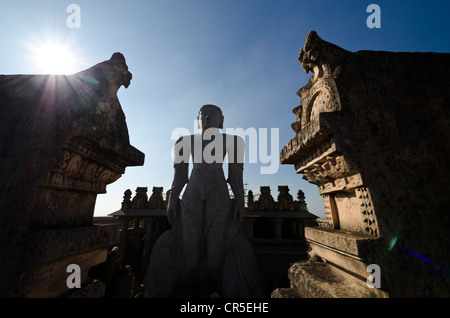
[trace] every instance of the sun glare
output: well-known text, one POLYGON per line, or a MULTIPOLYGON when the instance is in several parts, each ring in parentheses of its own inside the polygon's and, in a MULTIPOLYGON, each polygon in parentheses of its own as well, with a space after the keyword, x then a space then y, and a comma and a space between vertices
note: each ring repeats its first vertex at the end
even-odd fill
POLYGON ((70 74, 73 70, 75 60, 69 49, 66 48, 60 45, 51 44, 47 44, 36 49, 36 62, 39 68, 43 73, 50 74, 70 74))

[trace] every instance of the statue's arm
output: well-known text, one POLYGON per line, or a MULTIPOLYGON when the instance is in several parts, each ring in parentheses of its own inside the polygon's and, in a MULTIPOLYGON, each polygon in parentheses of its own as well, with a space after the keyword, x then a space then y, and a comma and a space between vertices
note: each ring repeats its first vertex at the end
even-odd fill
POLYGON ((188 173, 189 163, 179 163, 174 165, 174 176, 171 188, 170 196, 175 198, 179 198, 181 191, 188 181, 188 173))
POLYGON ((241 220, 245 202, 244 201, 243 173, 244 163, 244 157, 245 145, 244 140, 238 136, 234 136, 232 145, 227 143, 228 163, 228 178, 227 182, 229 183, 235 199, 235 214, 234 216, 239 223, 241 220), (231 149, 228 147, 232 147, 231 149))
POLYGON ((190 141, 189 137, 182 137, 175 142, 174 153, 174 175, 172 185, 170 191, 170 195, 168 209, 168 215, 169 221, 172 225, 172 221, 176 216, 179 211, 179 197, 182 190, 188 181, 189 169, 190 141))

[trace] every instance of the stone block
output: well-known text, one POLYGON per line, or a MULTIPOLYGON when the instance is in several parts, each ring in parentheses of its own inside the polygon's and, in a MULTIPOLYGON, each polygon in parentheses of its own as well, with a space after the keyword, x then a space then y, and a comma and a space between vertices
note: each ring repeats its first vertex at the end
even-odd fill
POLYGON ((331 265, 324 262, 300 262, 294 264, 289 270, 289 277, 291 281, 291 288, 296 289, 298 294, 303 298, 383 298, 387 296, 384 292, 376 288, 370 288, 365 281, 359 279, 331 265))

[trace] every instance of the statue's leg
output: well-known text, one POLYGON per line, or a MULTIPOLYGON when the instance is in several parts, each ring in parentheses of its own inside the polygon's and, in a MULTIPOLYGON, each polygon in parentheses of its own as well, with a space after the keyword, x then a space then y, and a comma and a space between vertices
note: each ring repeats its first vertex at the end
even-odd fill
POLYGON ((213 205, 211 204, 206 204, 207 224, 205 233, 206 235, 206 264, 205 272, 208 273, 208 277, 211 281, 212 285, 217 287, 216 288, 215 292, 220 292, 222 266, 224 262, 224 258, 230 242, 230 228, 231 230, 229 219, 230 218, 229 209, 230 204, 228 200, 222 200, 222 201, 213 205))
POLYGON ((204 271, 202 267, 205 252, 204 237, 201 225, 204 206, 203 202, 198 199, 192 199, 192 196, 184 195, 182 202, 182 212, 181 221, 182 225, 181 230, 182 252, 182 259, 179 261, 182 262, 184 270, 184 279, 187 289, 195 289, 197 284, 202 278, 204 271))

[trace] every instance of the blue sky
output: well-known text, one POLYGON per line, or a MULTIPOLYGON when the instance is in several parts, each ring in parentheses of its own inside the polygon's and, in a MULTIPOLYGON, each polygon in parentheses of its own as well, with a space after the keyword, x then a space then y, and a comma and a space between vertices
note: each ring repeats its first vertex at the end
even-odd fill
MULTIPOLYGON (((107 187, 107 194, 98 195, 95 215, 104 215, 118 210, 125 190, 143 186, 149 188, 149 196, 153 186, 163 186, 165 191, 170 188, 173 172, 171 153, 173 142, 171 135, 175 128, 183 127, 194 133, 194 121, 201 105, 211 103, 221 107, 225 117, 224 128, 265 129, 277 128, 279 132, 276 159, 283 146, 295 135, 289 125, 296 120, 291 110, 301 102, 295 91, 307 83, 310 74, 305 74, 297 59, 307 33, 313 29, 325 40, 351 51, 365 50, 450 52, 448 16, 450 9, 450 1, 378 1, 344 0, 340 1, 266 0, 191 0, 65 1, 1 1, 0 22, 0 74, 31 74, 48 73, 39 57, 39 50, 49 43, 61 45, 70 53, 72 60, 66 64, 69 73, 75 73, 107 59, 115 52, 122 52, 134 77, 128 89, 120 88, 118 95, 127 118, 131 144, 146 154, 146 159, 143 167, 129 167, 121 178, 107 187), (372 3, 379 4, 381 11, 381 29, 371 29, 366 26, 367 6, 372 3), (71 2, 80 6, 80 28, 68 28, 66 21, 70 14, 65 11, 71 2)), ((275 174, 260 174, 260 168, 264 163, 246 163, 244 176, 249 188, 257 195, 260 186, 271 186, 273 197, 277 196, 277 185, 288 185, 293 197, 300 188, 305 192, 309 210, 319 216, 324 217, 322 202, 316 187, 295 174, 293 165, 281 165, 275 174)))

